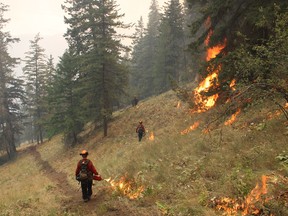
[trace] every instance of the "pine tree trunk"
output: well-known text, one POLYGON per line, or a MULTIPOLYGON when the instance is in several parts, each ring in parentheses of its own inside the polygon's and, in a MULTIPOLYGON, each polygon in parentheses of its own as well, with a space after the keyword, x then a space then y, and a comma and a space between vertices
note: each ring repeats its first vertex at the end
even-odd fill
POLYGON ((43 133, 42 126, 39 126, 39 132, 40 142, 43 143, 43 133))
POLYGON ((7 145, 7 149, 8 149, 7 153, 10 159, 11 158, 14 156, 15 156, 16 152, 16 148, 15 143, 13 129, 12 124, 9 120, 9 122, 7 122, 6 135, 7 145))
POLYGON ((105 115, 103 118, 103 122, 104 136, 105 138, 108 134, 108 123, 107 118, 105 115))

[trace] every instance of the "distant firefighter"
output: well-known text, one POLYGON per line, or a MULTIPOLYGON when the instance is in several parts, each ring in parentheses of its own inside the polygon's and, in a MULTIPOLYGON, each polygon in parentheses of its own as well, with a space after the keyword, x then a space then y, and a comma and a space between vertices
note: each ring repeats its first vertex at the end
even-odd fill
POLYGON ((132 105, 133 107, 137 106, 137 105, 139 101, 137 97, 135 96, 133 100, 132 101, 132 105))
POLYGON ((142 121, 139 121, 139 124, 136 129, 136 133, 138 133, 138 135, 139 143, 142 139, 142 138, 145 134, 145 128, 142 121))

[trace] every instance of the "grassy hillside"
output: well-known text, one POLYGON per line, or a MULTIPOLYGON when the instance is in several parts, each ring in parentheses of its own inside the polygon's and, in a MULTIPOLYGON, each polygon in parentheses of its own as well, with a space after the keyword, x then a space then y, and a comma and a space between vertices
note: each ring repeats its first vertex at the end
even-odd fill
POLYGON ((93 125, 88 125, 85 131, 81 134, 83 142, 72 149, 67 149, 62 143, 61 136, 54 137, 51 141, 47 141, 43 145, 23 147, 19 149, 19 156, 15 160, 2 165, 0 169, 2 176, 0 180, 1 193, 0 198, 0 215, 88 215, 109 216, 118 215, 153 216, 160 215, 209 216, 226 214, 239 208, 239 216, 247 210, 247 215, 287 215, 288 191, 287 169, 276 157, 282 154, 285 161, 287 154, 287 121, 274 104, 267 103, 242 110, 232 125, 225 126, 224 121, 216 121, 219 107, 203 114, 192 114, 184 103, 179 104, 175 93, 171 91, 145 101, 140 101, 139 106, 127 108, 113 113, 113 121, 109 124, 109 137, 103 138, 101 129, 93 130, 93 125), (80 158, 79 153, 82 149, 87 149, 92 160, 98 171, 107 181, 95 182, 93 198, 90 202, 84 203, 81 198, 81 192, 79 185, 74 176, 76 165, 80 158), (145 126, 148 131, 142 142, 138 142, 135 129, 139 120, 143 120, 145 126), (112 187, 108 181, 109 177, 114 180, 113 184, 117 185, 120 180, 124 180, 124 186, 130 183, 133 189, 123 192, 120 187, 112 187), (257 202, 253 201, 254 206, 246 204, 240 208, 235 203, 242 204, 247 202, 247 198, 256 198, 256 192, 260 195, 257 202), (141 192, 139 197, 135 199, 129 199, 137 192, 141 192), (254 188, 258 182, 258 188, 254 188))

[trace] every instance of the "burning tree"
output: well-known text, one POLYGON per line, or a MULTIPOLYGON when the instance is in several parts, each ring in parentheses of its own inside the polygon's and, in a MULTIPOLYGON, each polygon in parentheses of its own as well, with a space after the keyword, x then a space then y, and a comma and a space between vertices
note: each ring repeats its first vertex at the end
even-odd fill
MULTIPOLYGON (((222 112, 224 117, 239 114, 240 110, 252 102, 256 103, 262 99, 272 100, 277 104, 288 119, 288 113, 283 105, 283 100, 288 101, 288 82, 287 78, 288 66, 287 60, 288 50, 288 15, 287 10, 288 6, 288 2, 280 1, 267 1, 263 2, 239 0, 233 0, 223 4, 218 1, 197 1, 188 0, 192 9, 195 4, 202 6, 202 17, 197 21, 191 25, 191 30, 195 40, 190 45, 192 53, 199 53, 205 46, 205 58, 206 64, 202 67, 201 74, 204 78, 202 80, 192 93, 180 88, 174 88, 181 97, 188 101, 195 112, 203 112, 208 110, 216 104, 223 104, 224 108, 222 112)), ((200 59, 195 56, 198 61, 200 59)))

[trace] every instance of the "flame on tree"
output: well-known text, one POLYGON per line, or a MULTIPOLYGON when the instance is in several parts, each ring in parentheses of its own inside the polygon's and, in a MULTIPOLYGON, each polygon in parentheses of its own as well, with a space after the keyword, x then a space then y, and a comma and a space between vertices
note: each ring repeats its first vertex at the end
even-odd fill
MULTIPOLYGON (((218 94, 215 94, 211 96, 205 96, 205 92, 206 94, 208 92, 210 88, 219 86, 218 80, 218 76, 221 69, 221 65, 218 65, 213 67, 211 66, 208 67, 207 70, 209 73, 207 77, 200 83, 196 89, 194 89, 194 98, 195 108, 194 112, 198 112, 199 113, 204 112, 208 110, 214 106, 219 96, 218 94)), ((219 53, 225 48, 226 44, 226 39, 224 39, 224 42, 212 47, 208 47, 209 45, 210 39, 213 33, 213 29, 210 29, 204 43, 207 48, 206 57, 206 61, 208 62, 213 59, 216 58, 219 53)), ((210 18, 208 18, 206 22, 206 26, 210 26, 211 22, 210 18)))

